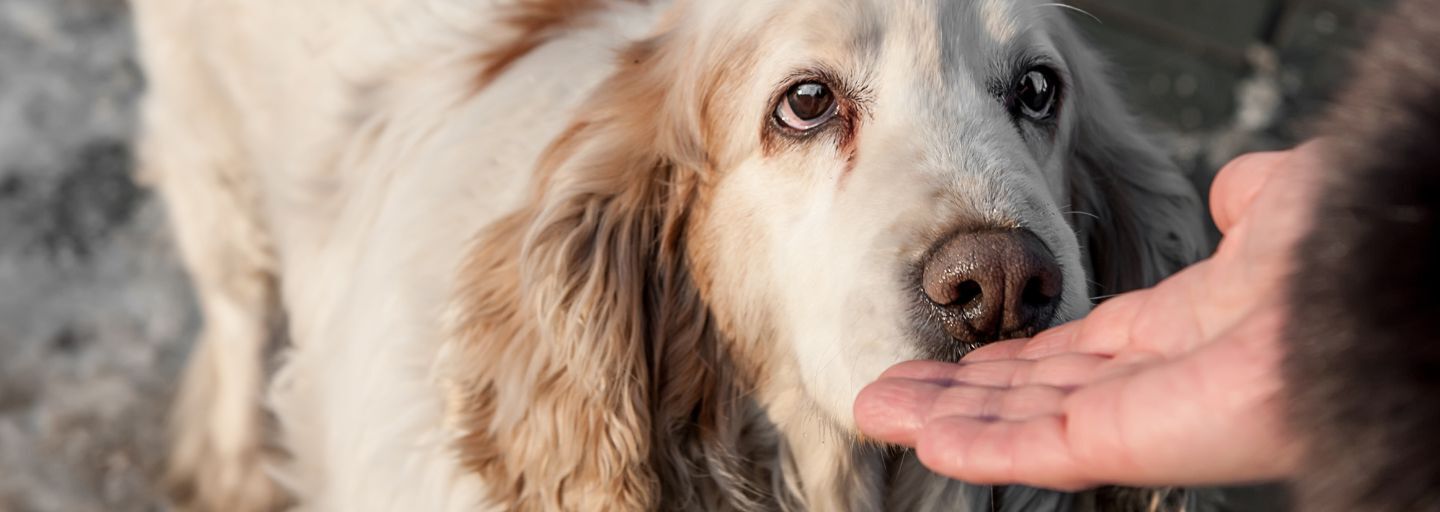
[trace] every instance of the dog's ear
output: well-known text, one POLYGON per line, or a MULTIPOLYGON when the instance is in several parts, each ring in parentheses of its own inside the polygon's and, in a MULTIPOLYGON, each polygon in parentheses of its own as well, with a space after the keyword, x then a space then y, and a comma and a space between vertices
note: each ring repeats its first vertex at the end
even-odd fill
POLYGON ((655 461, 685 460, 671 441, 679 430, 695 428, 697 406, 715 400, 715 374, 723 365, 708 312, 693 285, 685 261, 685 229, 704 176, 692 110, 673 97, 675 85, 656 76, 670 65, 657 49, 664 41, 651 39, 622 54, 620 73, 601 84, 573 125, 547 151, 538 165, 536 190, 525 206, 482 233, 468 259, 452 316, 452 351, 447 355, 452 391, 452 412, 465 430, 459 444, 464 464, 482 474, 492 497, 510 510, 649 510, 660 502, 692 500, 694 491, 660 484, 675 481, 674 469, 655 461))
MULTIPOLYGON (((1069 176, 1072 220, 1078 232, 1091 275, 1093 297, 1103 297, 1153 285, 1166 276, 1203 257, 1209 246, 1204 232, 1204 207, 1192 183, 1141 129, 1138 121, 1131 116, 1108 77, 1106 63, 1083 43, 1068 44, 1067 58, 1073 77, 1071 100, 1076 101, 1069 176)), ((1062 36, 1074 37, 1073 31, 1065 30, 1062 36)))

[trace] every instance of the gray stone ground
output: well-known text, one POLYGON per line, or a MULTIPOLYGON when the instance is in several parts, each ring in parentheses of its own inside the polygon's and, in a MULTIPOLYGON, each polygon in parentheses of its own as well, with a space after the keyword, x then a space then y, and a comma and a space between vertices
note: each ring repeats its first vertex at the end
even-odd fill
POLYGON ((158 466, 161 424, 176 375, 198 321, 182 271, 174 259, 158 202, 130 180, 130 145, 136 98, 144 82, 131 54, 132 42, 125 6, 117 0, 0 0, 0 510, 29 511, 145 510, 158 508, 151 482, 158 466))
MULTIPOLYGON (((43 511, 153 510, 163 507, 151 484, 159 466, 164 411, 198 320, 184 275, 173 254, 159 203, 129 179, 134 101, 144 84, 132 55, 127 11, 121 0, 0 0, 0 512, 43 511)), ((1203 186, 1218 165, 1241 150, 1281 147, 1304 133, 1295 121, 1317 110, 1342 73, 1340 50, 1362 31, 1374 0, 1070 0, 1101 18, 1101 23, 1076 18, 1113 56, 1135 103, 1163 133, 1180 161, 1192 169, 1198 186, 1203 186)))

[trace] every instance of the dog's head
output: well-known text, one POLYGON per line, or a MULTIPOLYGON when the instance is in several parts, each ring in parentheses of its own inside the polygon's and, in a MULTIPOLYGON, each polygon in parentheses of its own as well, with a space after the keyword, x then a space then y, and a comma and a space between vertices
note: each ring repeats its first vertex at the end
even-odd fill
MULTIPOLYGON (((984 342, 1027 335, 1086 313, 1094 296, 1144 286, 1200 255, 1200 203, 1184 178, 1143 137, 1110 86, 1102 64, 1069 27, 1059 5, 1022 1, 872 0, 685 2, 666 15, 659 34, 622 52, 616 75, 601 85, 572 127, 545 153, 532 202, 484 234, 470 264, 459 326, 470 356, 459 372, 482 376, 462 387, 474 428, 467 457, 515 503, 576 506, 588 482, 609 499, 642 506, 663 495, 702 499, 666 484, 687 471, 667 461, 687 460, 724 479, 721 451, 751 415, 738 402, 805 410, 839 431, 851 430, 850 406, 858 391, 889 365, 916 358, 955 359, 984 342)), ((761 499, 736 490, 733 499, 761 499)))

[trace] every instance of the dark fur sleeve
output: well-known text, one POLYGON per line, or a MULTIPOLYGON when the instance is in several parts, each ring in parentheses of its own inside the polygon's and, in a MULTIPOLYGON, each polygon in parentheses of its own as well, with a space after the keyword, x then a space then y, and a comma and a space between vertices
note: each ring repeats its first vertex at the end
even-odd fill
POLYGON ((1291 290, 1290 352, 1285 370, 1295 429, 1307 438, 1307 454, 1295 483, 1301 511, 1407 511, 1440 510, 1440 0, 1401 0, 1396 13, 1378 24, 1375 39, 1357 61, 1354 80, 1327 121, 1331 170, 1316 212, 1315 225, 1299 247, 1297 272, 1291 290))

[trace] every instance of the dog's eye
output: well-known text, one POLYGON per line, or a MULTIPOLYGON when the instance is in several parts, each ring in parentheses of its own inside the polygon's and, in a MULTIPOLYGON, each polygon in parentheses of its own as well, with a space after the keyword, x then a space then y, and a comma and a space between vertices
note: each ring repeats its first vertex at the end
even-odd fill
POLYGON ((1023 74, 1015 84, 1010 100, 1012 111, 1035 121, 1041 121, 1046 120, 1053 116, 1057 101, 1060 84, 1060 80, 1053 70, 1045 67, 1039 67, 1031 69, 1023 74))
POLYGON ((796 130, 805 131, 811 130, 822 125, 834 117, 837 112, 837 103, 834 95, 828 86, 817 82, 804 82, 790 88, 776 107, 776 118, 785 126, 796 130))

